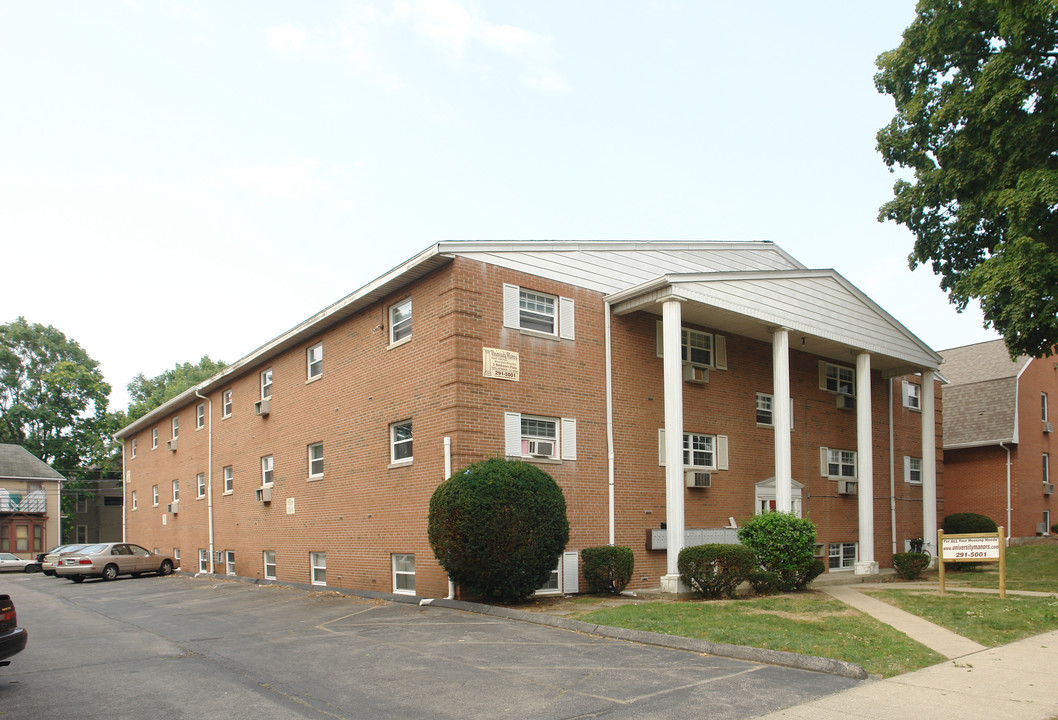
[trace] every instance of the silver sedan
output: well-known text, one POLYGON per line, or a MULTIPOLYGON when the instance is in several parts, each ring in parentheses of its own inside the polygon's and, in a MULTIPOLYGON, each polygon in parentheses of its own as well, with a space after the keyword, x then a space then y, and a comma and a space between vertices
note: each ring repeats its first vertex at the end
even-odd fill
POLYGON ((11 553, 4 552, 0 554, 0 571, 6 571, 37 572, 41 570, 41 565, 34 560, 21 558, 11 553))
POLYGON ((75 582, 81 582, 88 577, 98 577, 105 581, 112 580, 123 573, 136 577, 145 573, 155 573, 162 576, 171 574, 176 564, 172 557, 152 553, 141 546, 129 543, 105 543, 86 546, 74 553, 60 557, 55 566, 56 576, 65 577, 75 582))

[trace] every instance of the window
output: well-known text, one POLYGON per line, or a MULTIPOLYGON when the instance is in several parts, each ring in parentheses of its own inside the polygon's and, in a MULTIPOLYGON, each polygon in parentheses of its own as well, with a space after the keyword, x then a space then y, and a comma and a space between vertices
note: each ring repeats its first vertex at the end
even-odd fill
POLYGON ((171 420, 171 437, 175 440, 178 436, 179 417, 173 417, 171 420))
POLYGON ((1048 397, 1047 393, 1041 393, 1041 409, 1042 421, 1048 421, 1048 408, 1047 401, 1048 397))
POLYGON ((271 486, 273 483, 273 456, 265 456, 261 458, 262 480, 262 486, 271 486))
POLYGON ((223 417, 227 417, 231 416, 233 404, 232 395, 233 391, 230 388, 222 393, 222 399, 223 417))
POLYGON ((557 420, 553 419, 521 415, 521 456, 556 458, 558 455, 557 431, 556 433, 557 420))
POLYGON ((855 373, 854 369, 820 361, 820 388, 828 391, 851 396, 855 394, 855 373))
POLYGON ((29 525, 15 525, 15 552, 27 552, 29 548, 29 525))
POLYGON ((922 459, 905 456, 904 459, 905 481, 910 484, 922 484, 922 459))
POLYGON ((152 486, 153 498, 153 506, 158 506, 159 502, 159 496, 158 485, 152 486))
POLYGON ((40 525, 33 525, 33 552, 41 552, 43 549, 43 527, 40 525))
POLYGON ((1050 510, 1043 510, 1043 517, 1044 535, 1049 535, 1051 531, 1050 510))
POLYGON ((1049 483, 1049 453, 1042 453, 1042 475, 1044 483, 1049 483))
POLYGON ((415 558, 413 554, 392 554, 393 578, 393 593, 415 595, 415 558))
POLYGON ((314 585, 326 585, 326 552, 311 552, 310 557, 311 583, 314 585))
POLYGON ((196 429, 202 429, 205 425, 205 403, 199 403, 196 408, 196 429))
POLYGON ((821 448, 822 475, 826 477, 846 479, 851 478, 856 478, 856 452, 852 451, 821 448))
POLYGON ((275 551, 263 551, 264 578, 274 580, 276 579, 276 566, 275 551))
POLYGON ((87 498, 79 495, 76 499, 75 506, 75 513, 87 513, 87 498))
POLYGON ((756 423, 762 425, 773 425, 773 396, 765 394, 756 393, 756 423))
POLYGON ((921 410, 921 385, 902 381, 902 388, 903 406, 915 410, 921 410))
POLYGON ((324 472, 323 459, 323 443, 317 443, 312 445, 308 446, 308 459, 309 477, 322 477, 324 472))
POLYGON ((712 366, 712 354, 713 336, 707 333, 682 327, 681 332, 681 359, 694 365, 707 366, 712 366))
POLYGON ((268 399, 272 397, 272 369, 270 368, 260 373, 261 399, 268 399))
POLYGON ((137 449, 137 439, 133 438, 131 442, 131 457, 134 458, 136 457, 137 449))
POLYGON ((391 424, 390 429, 391 453, 391 462, 395 463, 412 461, 413 457, 412 432, 412 422, 409 420, 391 424))
POLYGON ((132 490, 131 497, 131 509, 136 511, 137 507, 137 492, 132 490))
POLYGON ((714 436, 691 433, 683 433, 683 462, 685 467, 700 468, 714 468, 714 436))
POLYGON ((118 507, 122 506, 122 498, 117 496, 103 496, 103 506, 111 506, 118 507))
POLYGON ((198 553, 199 557, 199 572, 209 572, 209 555, 208 550, 204 549, 200 549, 198 553))
POLYGON ((546 459, 576 460, 576 420, 572 418, 555 418, 513 413, 505 413, 505 455, 509 457, 520 457, 546 459))
POLYGON ((172 554, 173 559, 177 561, 177 564, 179 564, 180 556, 180 549, 175 547, 173 549, 173 556, 172 554))
POLYGON ((856 558, 857 543, 831 543, 829 546, 829 561, 828 565, 830 570, 841 570, 853 568, 855 564, 856 558))
POLYGON ((322 342, 310 347, 307 351, 307 378, 310 380, 318 377, 322 375, 323 346, 322 342))
POLYGON ((227 466, 223 468, 224 487, 223 492, 226 494, 233 492, 233 466, 227 466))
POLYGON ((152 449, 156 449, 158 445, 158 428, 152 428, 152 449))
POLYGON ((236 574, 235 569, 235 552, 230 550, 225 552, 226 575, 233 576, 236 574))
POLYGON ((76 525, 76 543, 84 544, 88 544, 88 536, 87 525, 76 525))
POLYGON ((0 528, 0 551, 10 551, 10 527, 6 525, 2 525, 0 528))
POLYGON ((556 307, 556 297, 526 290, 519 289, 519 328, 550 334, 555 334, 556 307))
POLYGON ((178 502, 179 498, 179 480, 172 480, 172 498, 173 502, 178 502))
POLYGON ((559 337, 563 339, 573 340, 575 325, 574 301, 569 298, 555 296, 522 288, 515 285, 503 284, 503 323, 505 327, 559 337))
POLYGON ((204 498, 206 493, 205 473, 198 473, 196 477, 197 485, 197 498, 204 498))
POLYGON ((395 344, 410 339, 412 332, 412 301, 410 298, 390 307, 390 343, 395 344))

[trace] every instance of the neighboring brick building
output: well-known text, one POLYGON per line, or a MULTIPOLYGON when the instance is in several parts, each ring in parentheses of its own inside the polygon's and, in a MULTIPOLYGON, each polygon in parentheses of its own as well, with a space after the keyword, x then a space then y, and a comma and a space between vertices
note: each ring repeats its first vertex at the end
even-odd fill
POLYGON ((20 445, 0 443, 0 551, 13 553, 23 558, 30 558, 60 543, 60 486, 63 476, 20 445))
POLYGON ((809 270, 771 243, 647 242, 444 242, 433 246, 123 429, 127 539, 184 557, 183 569, 433 596, 447 593, 447 581, 426 540, 428 499, 450 470, 491 456, 519 457, 541 465, 563 487, 571 525, 570 543, 555 573, 553 591, 578 589, 577 552, 613 541, 636 551, 635 587, 674 587, 675 557, 680 548, 722 528, 767 507, 792 508, 818 524, 820 552, 832 569, 872 573, 910 538, 936 536, 939 390, 932 376, 941 358, 833 270, 809 270), (918 464, 904 477, 905 455, 918 464), (917 392, 924 377, 931 392, 917 392))
POLYGON ((1049 403, 1058 402, 1058 363, 1055 358, 1034 359, 1024 356, 1012 361, 1002 339, 942 351, 945 378, 951 382, 944 389, 944 450, 946 485, 946 513, 973 512, 984 514, 1006 529, 1007 537, 1022 538, 1048 534, 1055 521, 1054 478, 1051 473, 1053 423, 1049 403))

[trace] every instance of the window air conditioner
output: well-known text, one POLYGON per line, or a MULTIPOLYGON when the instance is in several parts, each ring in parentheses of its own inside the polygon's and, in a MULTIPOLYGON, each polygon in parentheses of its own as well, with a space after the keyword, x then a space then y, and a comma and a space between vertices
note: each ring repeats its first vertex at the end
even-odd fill
POLYGON ((254 414, 260 416, 268 416, 270 413, 270 399, 264 399, 254 403, 254 414))
POLYGON ((177 451, 177 438, 173 438, 167 441, 167 448, 171 451, 177 451))
POLYGON ((709 382, 709 371, 707 368, 687 363, 683 365, 683 378, 686 382, 698 384, 704 384, 709 382))
POLYGON ((711 473, 697 470, 689 470, 685 472, 685 479, 686 487, 693 488, 707 488, 711 487, 711 473))
POLYGON ((1042 421, 1042 429, 1044 433, 1053 433, 1053 426, 1052 422, 1048 421, 1042 421))
POLYGON ((855 397, 839 394, 836 399, 836 407, 840 409, 854 410, 856 407, 856 401, 855 397))
POLYGON ((178 514, 178 501, 173 502, 168 504, 168 513, 173 514, 178 514))
POLYGON ((1043 483, 1043 491, 1045 495, 1054 495, 1054 487, 1055 487, 1053 483, 1043 483))
POLYGON ((1040 523, 1036 523, 1036 534, 1047 534, 1047 528, 1046 523, 1042 522, 1038 522, 1040 523))
POLYGON ((256 501, 264 503, 271 503, 272 487, 268 486, 263 486, 256 490, 256 501))
POLYGON ((838 480, 837 492, 841 495, 856 495, 858 488, 858 481, 838 480))
POLYGON ((552 457, 554 453, 554 442, 548 441, 534 441, 528 441, 528 454, 535 457, 552 457))

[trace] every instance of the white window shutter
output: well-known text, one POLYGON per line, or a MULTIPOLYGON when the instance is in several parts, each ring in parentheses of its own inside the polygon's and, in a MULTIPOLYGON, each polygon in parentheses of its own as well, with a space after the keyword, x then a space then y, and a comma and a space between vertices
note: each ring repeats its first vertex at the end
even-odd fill
POLYGON ((659 462, 659 466, 665 466, 665 458, 666 454, 665 449, 665 428, 658 429, 658 440, 659 462))
POLYGON ((716 465, 718 470, 729 470, 728 453, 728 436, 722 435, 716 436, 716 465))
POLYGON ((826 388, 826 364, 824 361, 820 360, 818 364, 818 376, 819 388, 825 390, 826 388))
POLYGON ((506 412, 504 425, 505 429, 505 456, 518 457, 522 456, 521 447, 521 417, 520 413, 506 412))
POLYGON ((656 353, 657 357, 664 357, 663 327, 663 323, 660 321, 656 321, 656 353))
POLYGON ((579 592, 579 554, 575 551, 565 551, 562 556, 561 565, 561 589, 564 594, 573 594, 579 592))
POLYGON ((575 313, 574 300, 570 298, 559 297, 559 332, 560 338, 572 340, 575 339, 575 313))
POLYGON ((728 370, 727 359, 726 336, 714 335, 715 365, 716 369, 723 370, 728 370))
POLYGON ((829 477, 828 467, 829 461, 829 449, 826 447, 820 447, 821 476, 825 477, 829 477))
POLYGON ((503 284, 503 326, 517 329, 520 327, 520 318, 519 297, 520 289, 518 285, 503 284))
POLYGON ((909 407, 909 394, 908 383, 905 379, 902 383, 902 407, 909 407))
POLYGON ((576 442, 577 438, 576 429, 576 420, 571 418, 561 418, 561 459, 566 460, 577 460, 576 442))
POLYGON ((794 401, 792 397, 790 399, 790 429, 792 433, 794 426, 794 401))
POLYGON ((904 479, 908 484, 911 480, 911 460, 910 456, 903 456, 904 474, 904 479))

